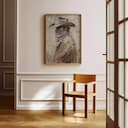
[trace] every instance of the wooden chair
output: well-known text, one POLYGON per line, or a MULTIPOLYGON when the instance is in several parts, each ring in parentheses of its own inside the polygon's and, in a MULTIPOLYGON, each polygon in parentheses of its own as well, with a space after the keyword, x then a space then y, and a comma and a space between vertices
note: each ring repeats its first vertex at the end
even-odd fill
POLYGON ((62 112, 63 116, 65 114, 66 104, 66 97, 72 97, 73 99, 73 111, 77 110, 76 109, 76 98, 84 98, 85 105, 84 109, 86 110, 84 110, 85 114, 85 118, 87 118, 88 108, 88 97, 91 96, 93 97, 93 113, 95 113, 96 109, 96 75, 91 74, 87 75, 89 74, 74 74, 74 80, 72 81, 67 81, 63 82, 63 87, 62 92, 63 90, 62 106, 62 112), (84 89, 83 93, 82 91, 77 91, 77 88, 76 88, 78 85, 78 83, 84 83, 83 86, 84 84, 84 89), (92 92, 88 92, 88 86, 90 86, 93 85, 93 90, 92 92), (73 85, 71 86, 73 86, 73 90, 71 91, 68 90, 69 86, 73 85))

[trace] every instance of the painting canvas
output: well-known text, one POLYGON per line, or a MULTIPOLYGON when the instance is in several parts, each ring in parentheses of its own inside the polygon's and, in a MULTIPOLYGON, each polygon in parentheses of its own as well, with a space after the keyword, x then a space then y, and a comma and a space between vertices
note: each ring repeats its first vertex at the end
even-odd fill
POLYGON ((81 62, 81 15, 79 14, 47 14, 44 19, 45 19, 45 57, 45 64, 80 64, 81 62))

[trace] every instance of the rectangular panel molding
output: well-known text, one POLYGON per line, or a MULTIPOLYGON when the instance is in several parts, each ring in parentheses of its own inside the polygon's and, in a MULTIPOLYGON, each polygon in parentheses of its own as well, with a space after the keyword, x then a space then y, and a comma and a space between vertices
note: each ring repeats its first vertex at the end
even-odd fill
MULTIPOLYGON (((37 109, 46 110, 48 109, 52 110, 53 109, 57 110, 63 108, 61 107, 62 101, 61 103, 62 97, 62 82, 66 80, 72 80, 73 76, 72 74, 44 74, 40 75, 34 74, 21 74, 17 75, 16 97, 16 109, 21 110, 29 110, 29 109, 33 110, 37 109)), ((97 75, 97 108, 103 110, 105 109, 105 75, 97 75), (101 89, 102 87, 102 91, 101 93, 101 89)), ((72 108, 71 105, 72 104, 71 99, 67 99, 67 109, 71 109, 72 108)), ((80 99, 76 102, 78 102, 78 108, 81 109, 82 109, 83 103, 84 102, 80 99)), ((89 99, 89 108, 91 108, 92 101, 93 100, 89 99)))
POLYGON ((9 0, 3 0, 3 46, 2 44, 3 48, 2 61, 6 63, 10 63, 15 62, 14 57, 14 49, 15 35, 14 37, 15 33, 15 21, 14 16, 15 18, 14 14, 15 16, 15 7, 14 9, 15 3, 14 5, 15 1, 16 0, 7 1, 9 0))
POLYGON ((2 87, 3 85, 3 90, 13 90, 14 89, 13 85, 14 81, 14 72, 12 71, 3 71, 3 82, 2 87))
POLYGON ((62 94, 61 95, 62 90, 61 92, 61 87, 63 80, 54 80, 38 79, 21 79, 20 82, 19 95, 20 93, 20 101, 26 101, 30 102, 35 101, 43 101, 54 100, 52 101, 57 100, 61 100, 62 94), (29 94, 28 92, 31 90, 31 91, 29 94))

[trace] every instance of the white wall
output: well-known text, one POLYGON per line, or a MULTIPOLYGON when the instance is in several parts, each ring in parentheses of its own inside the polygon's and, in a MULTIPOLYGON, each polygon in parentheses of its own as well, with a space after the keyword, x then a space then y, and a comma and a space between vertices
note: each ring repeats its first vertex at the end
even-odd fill
MULTIPOLYGON (((97 74, 97 78, 99 82, 97 91, 99 92, 98 95, 97 100, 105 101, 105 56, 101 55, 105 52, 105 0, 95 0, 97 1, 91 0, 18 0, 18 5, 17 12, 18 10, 17 25, 17 38, 17 84, 17 98, 16 102, 17 108, 24 109, 28 109, 28 103, 32 103, 33 98, 35 91, 30 91, 31 95, 27 95, 26 89, 31 88, 35 89, 36 91, 41 89, 48 93, 49 93, 48 87, 50 79, 56 81, 59 75, 57 74, 61 74, 61 80, 67 79, 71 79, 73 73, 93 73, 97 74), (82 64, 78 65, 45 65, 44 62, 44 14, 48 13, 76 13, 82 15, 82 64), (27 102, 25 102, 19 98, 23 98, 22 95, 28 97, 27 102), (48 79, 47 83, 43 84, 45 79, 48 79), (27 79, 27 85, 23 81, 27 79), (104 90, 104 92, 100 93, 100 90, 104 90), (21 94, 19 90, 23 89, 21 94), (38 82, 42 82, 42 84, 38 82)), ((57 97, 61 98, 61 93, 59 96, 60 86, 53 88, 54 83, 50 82, 50 92, 54 93, 56 89, 58 95, 57 97)), ((55 104, 61 101, 52 98, 52 101, 56 100, 55 104)), ((40 101, 41 97, 38 98, 36 102, 40 101)), ((39 104, 44 104, 44 102, 40 102, 39 104)), ((50 101, 46 102, 50 103, 50 101)))

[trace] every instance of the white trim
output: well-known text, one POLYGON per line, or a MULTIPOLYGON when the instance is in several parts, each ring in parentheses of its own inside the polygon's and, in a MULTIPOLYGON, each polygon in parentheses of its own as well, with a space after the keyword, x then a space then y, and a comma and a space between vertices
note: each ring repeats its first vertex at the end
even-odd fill
MULTIPOLYGON (((28 104, 25 104, 17 105, 16 110, 62 110, 62 103, 60 102, 59 104, 58 101, 56 101, 56 104, 44 105, 45 103, 42 102, 39 106, 43 106, 41 107, 37 107, 33 106, 35 107, 30 107, 30 104, 26 105, 28 104)), ((96 110, 106 110, 106 103, 105 102, 107 101, 103 100, 97 100, 96 103, 96 110)), ((77 105, 77 110, 83 110, 84 108, 84 106, 79 103, 77 105)), ((68 110, 72 110, 72 104, 67 103, 66 108, 68 110)), ((90 102, 88 107, 90 111, 91 109, 92 111, 92 105, 90 102)), ((46 103, 52 103, 50 101, 46 103)))
POLYGON ((44 73, 40 72, 17 72, 17 75, 73 75, 74 73, 79 74, 96 74, 98 76, 106 76, 106 74, 98 73, 96 73, 92 72, 94 73, 88 72, 85 73, 81 72, 76 72, 78 73, 74 72, 69 73, 65 72, 60 72, 62 73, 57 72, 59 73, 55 72, 50 73, 52 72, 42 72, 44 73))
MULTIPOLYGON (((40 100, 35 100, 31 98, 32 99, 23 97, 23 88, 25 80, 27 82, 56 82, 62 83, 60 85, 62 85, 63 80, 64 81, 68 79, 62 79, 64 80, 60 79, 62 80, 54 79, 49 79, 51 80, 47 79, 31 79, 25 78, 27 79, 23 78, 25 79, 20 79, 20 85, 19 92, 20 96, 19 96, 21 101, 23 101, 32 102, 32 101, 35 102, 33 101, 40 102, 40 100), (30 101, 29 101, 29 100, 30 100, 30 101)), ((58 100, 59 101, 62 99, 60 98, 56 98, 52 99, 49 99, 49 100, 53 101, 58 100)), ((46 99, 42 100, 44 101, 48 101, 48 99, 44 100, 46 99)))
MULTIPOLYGON (((50 73, 52 74, 48 73, 44 73, 42 74, 36 73, 38 74, 34 73, 36 74, 29 73, 25 73, 27 74, 18 74, 15 76, 19 77, 23 77, 25 78, 21 78, 21 80, 51 80, 53 79, 51 78, 50 77, 54 77, 56 76, 57 78, 56 80, 58 81, 58 79, 61 81, 67 80, 71 80, 71 76, 73 79, 73 74, 67 73, 50 73), (39 79, 31 78, 27 79, 29 78, 26 79, 25 77, 36 77, 38 76, 44 77, 48 77, 50 78, 46 79, 47 78, 43 79, 39 79), (67 78, 65 79, 61 78, 63 77, 67 78)), ((105 74, 100 75, 102 74, 96 74, 96 80, 97 78, 96 82, 105 82, 106 80, 105 74)), ((55 81, 55 78, 53 78, 54 79, 55 81)))

